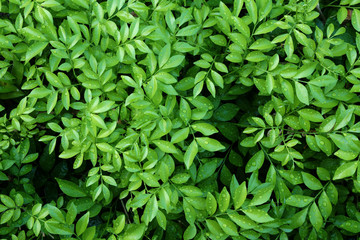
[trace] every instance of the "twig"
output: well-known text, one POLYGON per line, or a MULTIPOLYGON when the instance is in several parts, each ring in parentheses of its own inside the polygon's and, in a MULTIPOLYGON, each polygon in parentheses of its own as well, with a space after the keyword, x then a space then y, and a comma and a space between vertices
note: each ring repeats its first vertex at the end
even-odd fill
POLYGON ((321 17, 323 19, 324 25, 326 23, 326 19, 323 13, 322 12, 322 11, 319 4, 318 3, 316 7, 319 12, 321 17))

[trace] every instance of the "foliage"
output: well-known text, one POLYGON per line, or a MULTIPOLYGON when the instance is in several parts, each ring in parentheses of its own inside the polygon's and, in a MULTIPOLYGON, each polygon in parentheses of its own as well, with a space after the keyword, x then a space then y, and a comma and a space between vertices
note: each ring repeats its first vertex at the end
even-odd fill
POLYGON ((0 236, 13 240, 36 239, 123 239, 127 240, 146 239, 355 239, 360 232, 360 217, 358 197, 360 190, 359 137, 360 93, 360 19, 359 0, 324 1, 314 0, 236 0, 232 1, 174 0, 110 0, 106 1, 84 0, 11 0, 0 2, 0 111, 0 236))

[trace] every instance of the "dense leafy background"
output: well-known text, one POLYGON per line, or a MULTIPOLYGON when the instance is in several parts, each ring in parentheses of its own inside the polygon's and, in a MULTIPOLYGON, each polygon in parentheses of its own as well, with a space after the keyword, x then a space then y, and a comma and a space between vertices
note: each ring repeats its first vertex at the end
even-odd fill
POLYGON ((5 239, 19 240, 30 239, 123 239, 127 240, 146 239, 356 239, 360 231, 360 206, 358 200, 360 189, 359 136, 360 48, 360 0, 329 1, 309 0, 240 0, 228 1, 108 0, 10 0, 0 2, 0 201, 0 235, 5 239))

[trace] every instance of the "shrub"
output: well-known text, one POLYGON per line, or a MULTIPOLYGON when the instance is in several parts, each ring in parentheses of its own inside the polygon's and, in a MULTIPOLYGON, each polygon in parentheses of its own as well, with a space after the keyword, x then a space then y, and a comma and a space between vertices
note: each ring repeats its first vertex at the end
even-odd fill
POLYGON ((360 13, 358 0, 325 1, 239 0, 182 1, 154 0, 139 1, 111 0, 106 1, 84 0, 12 0, 1 1, 0 28, 0 108, 2 115, 0 119, 0 235, 11 240, 38 239, 126 239, 281 239, 355 239, 360 230, 358 194, 360 190, 359 140, 360 126, 359 120, 360 62, 358 58, 360 47, 360 13))

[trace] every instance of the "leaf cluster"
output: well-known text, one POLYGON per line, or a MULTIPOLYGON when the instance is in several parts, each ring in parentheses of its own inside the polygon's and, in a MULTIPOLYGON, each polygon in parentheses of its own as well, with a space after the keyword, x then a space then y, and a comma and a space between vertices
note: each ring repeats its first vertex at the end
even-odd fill
POLYGON ((0 3, 0 238, 16 240, 34 239, 125 240, 150 239, 194 239, 198 240, 253 239, 355 239, 360 232, 360 217, 358 197, 360 190, 360 104, 360 17, 360 0, 323 1, 319 0, 213 0, 209 1, 199 0, 106 0, 8 0, 0 3))

